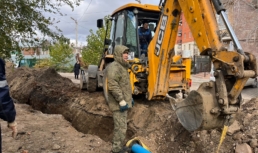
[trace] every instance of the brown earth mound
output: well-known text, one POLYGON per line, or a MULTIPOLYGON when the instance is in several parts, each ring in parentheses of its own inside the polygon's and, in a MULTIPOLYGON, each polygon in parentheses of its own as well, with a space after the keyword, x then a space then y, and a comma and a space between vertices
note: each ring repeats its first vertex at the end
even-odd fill
MULTIPOLYGON (((32 108, 48 114, 60 114, 74 126, 79 131, 85 134, 90 138, 95 138, 97 136, 102 139, 104 144, 111 144, 113 128, 113 124, 112 115, 104 99, 102 92, 90 93, 86 91, 81 91, 68 79, 61 76, 51 68, 45 69, 37 69, 20 68, 8 74, 8 81, 11 89, 11 93, 18 103, 29 104, 32 108)), ((133 109, 129 111, 127 140, 137 136, 148 146, 153 153, 168 153, 172 152, 179 153, 202 153, 215 152, 218 145, 221 133, 221 129, 206 131, 199 131, 190 133, 183 128, 179 122, 168 101, 159 102, 155 101, 148 101, 135 98, 136 103, 133 109)), ((258 99, 255 99, 243 105, 243 111, 238 114, 237 121, 230 127, 226 138, 221 147, 220 152, 226 153, 233 152, 243 149, 249 149, 257 153, 257 141, 258 137, 257 132, 258 124, 257 120, 258 116, 257 105, 258 99)), ((105 145, 100 145, 97 152, 107 152, 107 150, 112 148, 105 145)), ((30 152, 42 152, 40 145, 30 152)), ((49 143, 42 138, 42 144, 49 143)), ((36 145, 36 141, 31 140, 31 144, 36 145)), ((70 152, 64 148, 61 152, 70 152)), ((26 138, 20 138, 19 141, 24 141, 26 138)), ((50 126, 42 122, 42 126, 50 126)), ((66 140, 65 136, 59 135, 59 136, 66 140)), ((76 147, 76 142, 70 144, 76 147)), ((30 122, 37 122, 36 119, 30 122)), ((34 128, 36 133, 37 128, 34 128)), ((43 128, 38 130, 45 130, 43 128)))

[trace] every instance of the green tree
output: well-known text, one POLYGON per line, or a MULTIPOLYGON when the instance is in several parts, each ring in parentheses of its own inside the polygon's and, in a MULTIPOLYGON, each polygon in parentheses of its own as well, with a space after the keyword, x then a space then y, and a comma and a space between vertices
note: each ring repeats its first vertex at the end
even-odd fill
POLYGON ((54 44, 54 45, 49 47, 50 53, 50 66, 52 66, 54 67, 58 70, 62 69, 66 67, 71 67, 68 64, 73 56, 73 50, 69 45, 69 44, 62 40, 59 40, 59 42, 54 44))
POLYGON ((105 38, 108 38, 110 37, 110 31, 111 23, 108 19, 108 17, 107 15, 104 19, 106 24, 104 24, 103 28, 98 29, 95 33, 94 33, 92 29, 90 31, 90 35, 88 35, 86 39, 87 43, 88 43, 86 48, 84 48, 82 52, 82 56, 83 60, 86 65, 98 65, 98 61, 99 62, 104 50, 104 42, 105 38), (108 26, 107 36, 105 37, 106 34, 107 24, 108 26))
POLYGON ((49 25, 54 25, 57 21, 52 17, 47 17, 46 14, 50 15, 51 14, 55 14, 64 15, 58 10, 64 5, 68 5, 73 9, 74 5, 79 5, 80 0, 61 0, 57 1, 45 0, 0 0, 0 43, 0 55, 1 57, 5 56, 10 57, 10 52, 15 50, 20 52, 19 43, 21 42, 27 46, 33 46, 34 43, 33 38, 37 37, 36 31, 40 32, 45 36, 51 37, 52 39, 60 38, 61 32, 59 28, 55 26, 55 29, 51 30, 49 25))

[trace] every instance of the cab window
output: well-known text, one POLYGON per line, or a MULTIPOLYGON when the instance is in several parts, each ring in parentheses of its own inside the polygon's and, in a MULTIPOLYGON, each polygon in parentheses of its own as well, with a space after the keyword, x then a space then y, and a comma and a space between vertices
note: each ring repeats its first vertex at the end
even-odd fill
POLYGON ((115 44, 118 45, 122 45, 123 41, 124 29, 124 15, 122 12, 120 15, 119 13, 116 24, 115 40, 115 44))

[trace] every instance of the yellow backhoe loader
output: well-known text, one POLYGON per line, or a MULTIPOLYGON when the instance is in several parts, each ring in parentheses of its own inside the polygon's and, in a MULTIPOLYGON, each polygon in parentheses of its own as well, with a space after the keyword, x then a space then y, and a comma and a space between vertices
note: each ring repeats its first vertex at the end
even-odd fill
MULTIPOLYGON (((90 65, 88 69, 88 80, 87 84, 88 90, 93 91, 99 87, 103 87, 105 96, 107 98, 107 88, 105 74, 105 68, 109 62, 113 62, 113 50, 115 45, 126 45, 130 50, 130 60, 131 68, 128 70, 130 74, 130 79, 133 90, 132 94, 145 94, 148 100, 169 98, 178 117, 182 125, 189 131, 218 128, 222 128, 226 123, 229 124, 234 120, 234 116, 239 110, 241 99, 241 92, 248 78, 257 76, 257 70, 256 59, 252 54, 244 52, 227 18, 224 8, 219 0, 161 0, 159 6, 132 3, 122 6, 115 10, 110 19, 112 23, 110 38, 105 40, 105 45, 110 45, 104 53, 99 65, 97 66, 90 65), (174 49, 180 23, 180 17, 182 11, 185 17, 201 55, 210 56, 214 66, 216 81, 206 82, 202 83, 198 89, 189 92, 191 59, 187 56, 176 56, 174 49), (153 37, 148 46, 148 56, 143 58, 140 54, 138 27, 143 20, 148 20, 151 30, 153 25, 156 30, 153 30, 153 37), (215 13, 221 16, 233 41, 235 46, 235 50, 226 50, 220 38, 218 26, 216 20, 215 13), (182 94, 182 99, 176 96, 180 91, 182 94)), ((98 27, 103 27, 103 20, 98 20, 98 27)), ((86 79, 82 81, 86 83, 86 79)))
MULTIPOLYGON (((190 73, 191 71, 191 58, 190 54, 186 52, 183 56, 179 55, 175 55, 172 48, 165 47, 170 51, 166 54, 164 54, 160 57, 141 57, 140 55, 141 51, 139 43, 139 34, 138 29, 141 25, 143 21, 148 21, 151 32, 154 40, 158 38, 154 37, 159 34, 154 30, 158 25, 161 13, 160 8, 156 5, 148 5, 132 3, 120 7, 113 12, 110 19, 112 23, 110 34, 110 39, 105 40, 104 44, 109 46, 105 51, 99 65, 88 65, 88 77, 82 77, 81 89, 87 88, 88 92, 93 92, 97 90, 97 88, 104 88, 104 94, 106 88, 105 84, 104 71, 108 64, 113 61, 113 49, 115 45, 126 45, 130 50, 130 60, 131 67, 129 70, 132 89, 132 94, 137 95, 141 94, 146 96, 148 100, 163 99, 167 92, 172 96, 174 96, 180 92, 184 95, 184 93, 188 93, 191 85, 190 73), (158 83, 156 77, 153 78, 152 74, 157 73, 160 68, 159 76, 159 80, 163 80, 158 83), (156 81, 156 85, 152 84, 156 81), (160 86, 158 88, 153 86, 160 86)), ((154 52, 155 48, 153 45, 149 44, 148 52, 154 52)), ((103 27, 103 19, 98 20, 98 26, 99 28, 103 27)), ((170 35, 166 35, 164 39, 169 39, 170 35)))

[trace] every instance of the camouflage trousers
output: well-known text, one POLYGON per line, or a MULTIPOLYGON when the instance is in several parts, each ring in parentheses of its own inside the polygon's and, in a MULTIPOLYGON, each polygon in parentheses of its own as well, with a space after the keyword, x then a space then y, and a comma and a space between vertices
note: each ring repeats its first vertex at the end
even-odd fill
POLYGON ((127 111, 122 112, 118 111, 114 111, 113 113, 114 127, 112 149, 113 152, 118 152, 122 150, 124 143, 124 141, 126 136, 127 124, 127 111))

